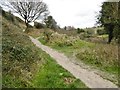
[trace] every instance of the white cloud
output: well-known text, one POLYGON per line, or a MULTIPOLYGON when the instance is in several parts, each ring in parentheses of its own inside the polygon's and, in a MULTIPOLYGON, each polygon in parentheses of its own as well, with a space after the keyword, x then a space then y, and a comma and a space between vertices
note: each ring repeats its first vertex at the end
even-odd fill
POLYGON ((103 4, 101 3, 107 0, 43 0, 48 6, 50 13, 57 22, 61 27, 68 26, 80 27, 81 28, 90 27, 94 26, 95 22, 96 24, 95 16, 97 15, 96 12, 99 12, 101 8, 100 6, 103 4))
POLYGON ((94 12, 98 12, 101 8, 100 7, 103 1, 106 1, 104 0, 43 0, 48 6, 48 7, 50 11, 50 13, 60 26, 64 27, 66 24, 66 26, 69 25, 77 27, 81 27, 82 28, 86 27, 90 27, 94 26, 95 22, 96 24, 95 17, 97 14, 94 12))

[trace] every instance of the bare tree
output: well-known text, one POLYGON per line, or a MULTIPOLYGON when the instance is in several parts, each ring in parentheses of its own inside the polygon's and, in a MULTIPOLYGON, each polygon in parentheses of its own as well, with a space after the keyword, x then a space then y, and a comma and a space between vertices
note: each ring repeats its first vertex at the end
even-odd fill
POLYGON ((48 12, 48 9, 46 4, 40 0, 36 0, 38 1, 36 2, 33 0, 32 0, 28 1, 30 0, 22 1, 24 2, 17 0, 19 1, 12 2, 8 2, 10 3, 6 5, 11 8, 13 12, 17 13, 25 20, 26 28, 26 32, 30 22, 33 22, 41 16, 41 14, 46 13, 44 12, 48 12))

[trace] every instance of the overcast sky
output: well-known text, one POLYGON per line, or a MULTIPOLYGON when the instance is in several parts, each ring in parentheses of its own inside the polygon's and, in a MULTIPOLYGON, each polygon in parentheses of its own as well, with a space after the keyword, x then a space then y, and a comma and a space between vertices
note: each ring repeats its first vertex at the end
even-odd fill
MULTIPOLYGON (((98 14, 101 9, 102 2, 106 1, 104 0, 43 0, 43 2, 45 2, 48 6, 50 13, 56 21, 59 26, 60 24, 60 27, 69 26, 73 26, 77 28, 79 27, 80 28, 93 27, 95 25, 96 21, 96 15, 98 15, 98 14)), ((0 0, 2 1, 4 0, 0 0)))
POLYGON ((43 0, 48 6, 50 13, 57 22, 61 27, 68 26, 80 27, 81 28, 90 27, 94 26, 95 22, 96 24, 96 19, 95 17, 100 10, 102 8, 100 7, 102 3, 103 2, 106 0, 43 0))

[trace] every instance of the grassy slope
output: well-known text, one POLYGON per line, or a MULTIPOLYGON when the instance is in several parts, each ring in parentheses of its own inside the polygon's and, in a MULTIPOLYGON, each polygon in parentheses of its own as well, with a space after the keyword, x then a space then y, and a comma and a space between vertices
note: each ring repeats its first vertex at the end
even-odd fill
POLYGON ((67 88, 71 87, 75 88, 80 87, 85 88, 86 86, 79 80, 75 79, 69 72, 65 70, 60 66, 47 54, 33 45, 28 36, 22 32, 21 24, 19 25, 13 20, 10 19, 8 14, 2 19, 2 41, 3 41, 2 48, 2 73, 3 71, 2 86, 5 87, 13 87, 11 88, 18 87, 37 87, 43 88, 45 87, 50 88, 55 87, 53 88, 62 87, 62 88, 69 87, 67 88))
MULTIPOLYGON (((67 35, 67 38, 63 36, 63 38, 59 37, 56 37, 55 35, 53 36, 52 37, 51 41, 48 42, 50 43, 46 43, 46 45, 47 45, 53 48, 58 50, 59 51, 64 53, 69 57, 73 55, 77 57, 78 60, 82 61, 86 64, 90 65, 92 67, 90 68, 95 68, 100 70, 104 72, 106 73, 104 75, 100 73, 103 77, 112 81, 117 84, 118 82, 118 57, 117 59, 118 55, 118 50, 117 45, 112 45, 96 43, 87 42, 76 37, 74 41, 74 38, 73 40, 69 37, 67 35), (69 45, 68 43, 69 40, 69 45)), ((43 43, 45 42, 43 38, 38 39, 43 43)))

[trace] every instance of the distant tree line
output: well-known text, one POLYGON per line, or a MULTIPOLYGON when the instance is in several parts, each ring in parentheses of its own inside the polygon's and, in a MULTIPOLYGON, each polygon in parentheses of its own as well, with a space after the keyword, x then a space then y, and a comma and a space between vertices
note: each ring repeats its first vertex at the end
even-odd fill
POLYGON ((75 30, 75 27, 73 26, 66 26, 62 29, 67 30, 75 30))
POLYGON ((77 33, 79 34, 83 32, 85 32, 84 29, 77 28, 77 33))

